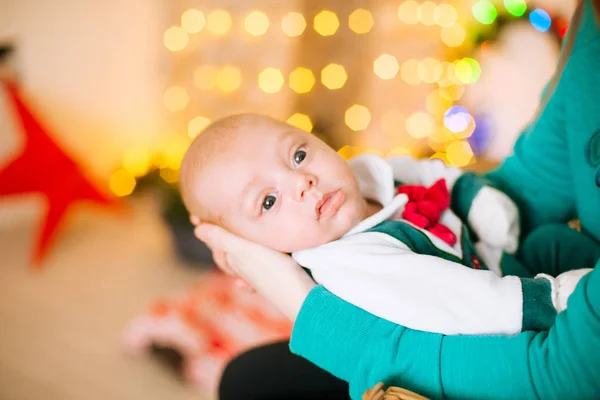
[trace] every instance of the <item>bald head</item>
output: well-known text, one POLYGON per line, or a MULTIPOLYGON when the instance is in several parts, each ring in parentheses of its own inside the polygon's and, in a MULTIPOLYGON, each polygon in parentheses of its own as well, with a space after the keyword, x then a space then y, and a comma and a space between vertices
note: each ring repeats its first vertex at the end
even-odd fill
POLYGON ((190 214, 198 216, 203 221, 221 225, 221 217, 212 213, 202 205, 201 196, 198 189, 202 174, 222 155, 233 148, 236 141, 242 133, 250 133, 257 129, 287 126, 287 124, 266 116, 255 114, 239 114, 226 117, 213 122, 199 134, 189 147, 182 161, 180 172, 180 189, 184 203, 190 214))

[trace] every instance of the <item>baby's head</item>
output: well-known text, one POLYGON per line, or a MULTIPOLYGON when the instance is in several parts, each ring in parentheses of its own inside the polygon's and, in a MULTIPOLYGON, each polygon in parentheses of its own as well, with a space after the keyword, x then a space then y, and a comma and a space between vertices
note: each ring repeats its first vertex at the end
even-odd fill
POLYGON ((282 122, 260 115, 245 114, 226 117, 211 124, 197 137, 188 150, 181 165, 180 184, 183 200, 189 212, 204 221, 219 225, 244 238, 283 252, 292 252, 320 245, 339 238, 363 219, 366 203, 361 195, 355 175, 345 160, 316 136, 282 122))

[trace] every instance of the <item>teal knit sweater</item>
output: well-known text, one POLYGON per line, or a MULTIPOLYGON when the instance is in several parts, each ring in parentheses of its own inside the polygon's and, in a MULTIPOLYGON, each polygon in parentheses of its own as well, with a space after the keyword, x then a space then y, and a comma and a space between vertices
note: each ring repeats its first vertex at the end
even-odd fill
MULTIPOLYGON (((378 318, 338 298, 319 286, 312 290, 305 302, 296 321, 290 344, 293 351, 350 383, 351 398, 359 399, 364 391, 380 381, 412 390, 432 398, 471 399, 600 398, 600 267, 584 277, 569 300, 568 310, 558 315, 554 326, 548 332, 526 332, 512 337, 490 336, 446 336, 411 330, 378 318)), ((503 163, 500 168, 488 175, 489 180, 511 196, 520 207, 525 233, 542 224, 564 222, 576 217, 580 219, 582 230, 595 240, 600 242, 600 30, 594 17, 591 0, 584 0, 579 29, 575 33, 573 48, 558 82, 541 112, 516 142, 514 154, 503 163)), ((573 265, 574 269, 593 265, 573 265)))

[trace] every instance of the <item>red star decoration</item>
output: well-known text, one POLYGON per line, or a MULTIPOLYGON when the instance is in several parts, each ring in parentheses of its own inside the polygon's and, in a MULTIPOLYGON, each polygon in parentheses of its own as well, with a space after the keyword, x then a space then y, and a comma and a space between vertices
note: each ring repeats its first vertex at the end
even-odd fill
POLYGON ((70 206, 79 201, 86 200, 105 205, 116 204, 115 200, 100 192, 82 173, 79 167, 52 139, 46 130, 32 114, 22 100, 17 89, 13 83, 2 81, 8 100, 8 105, 13 104, 15 120, 25 135, 26 139, 24 151, 6 167, 0 171, 0 196, 34 193, 40 193, 45 196, 48 206, 39 240, 38 240, 33 258, 34 266, 39 267, 53 236, 70 206))

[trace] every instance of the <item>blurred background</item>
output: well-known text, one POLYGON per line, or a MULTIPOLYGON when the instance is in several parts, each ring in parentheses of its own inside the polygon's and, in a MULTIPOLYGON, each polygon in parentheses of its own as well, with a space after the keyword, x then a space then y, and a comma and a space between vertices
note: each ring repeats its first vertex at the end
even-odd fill
POLYGON ((289 336, 291 326, 259 297, 240 292, 214 269, 209 251, 195 239, 177 191, 178 167, 188 144, 210 121, 237 112, 262 112, 316 134, 347 158, 364 153, 439 158, 454 166, 485 170, 508 155, 519 132, 535 113, 541 91, 554 70, 560 46, 576 3, 572 0, 476 0, 454 1, 372 0, 53 0, 0 0, 0 337, 0 399, 212 399, 221 370, 229 358, 253 345, 289 336))

